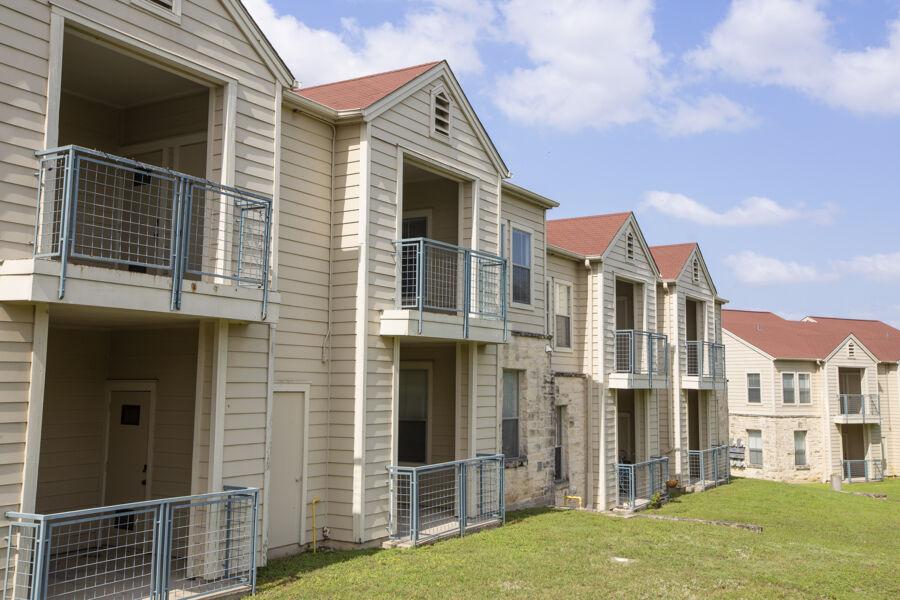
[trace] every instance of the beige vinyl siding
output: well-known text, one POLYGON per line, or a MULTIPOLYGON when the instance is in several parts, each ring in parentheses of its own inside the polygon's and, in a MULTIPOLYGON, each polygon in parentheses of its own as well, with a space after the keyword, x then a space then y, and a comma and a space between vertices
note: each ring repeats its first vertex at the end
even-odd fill
POLYGON ((332 329, 330 345, 331 367, 331 388, 328 412, 329 416, 326 453, 328 462, 326 476, 328 491, 323 500, 328 517, 328 525, 335 540, 352 541, 353 535, 353 474, 354 398, 356 330, 357 275, 359 270, 359 241, 358 237, 360 164, 360 139, 362 128, 359 124, 337 127, 335 151, 335 170, 332 235, 332 277, 331 281, 332 307, 332 329))
POLYGON ((887 461, 886 475, 896 476, 900 475, 900 394, 897 363, 880 363, 878 367, 879 381, 879 399, 882 418, 881 425, 881 431, 885 444, 885 457, 887 461))
POLYGON ((695 249, 691 254, 676 281, 675 290, 677 297, 677 321, 671 321, 666 331, 671 345, 677 344, 678 350, 679 364, 672 366, 678 368, 682 374, 686 373, 687 366, 685 345, 686 339, 686 303, 688 299, 702 303, 704 312, 704 318, 702 322, 698 319, 698 327, 703 327, 699 333, 702 341, 715 342, 718 336, 716 315, 715 296, 710 282, 706 276, 701 261, 699 281, 694 282, 692 263, 694 259, 701 260, 695 249))
POLYGON ((504 245, 506 249, 507 258, 511 259, 512 246, 511 239, 513 229, 517 228, 531 234, 532 253, 531 274, 531 305, 512 304, 512 267, 510 262, 507 287, 509 307, 508 312, 509 326, 511 330, 542 334, 546 333, 545 329, 547 300, 545 296, 545 282, 547 278, 545 242, 545 209, 531 202, 525 201, 509 193, 502 195, 502 221, 506 224, 504 245))
POLYGON ((303 457, 307 470, 307 495, 300 503, 308 503, 312 497, 323 499, 317 507, 318 518, 325 523, 328 515, 328 440, 329 436, 328 343, 326 339, 328 315, 329 233, 331 202, 332 127, 286 107, 282 112, 281 187, 279 199, 278 264, 278 289, 281 296, 275 348, 275 381, 282 383, 310 383, 307 456, 303 457))
POLYGON ((25 436, 26 432, 33 334, 34 308, 30 306, 0 304, 0 401, 2 416, 0 423, 0 494, 0 514, 10 510, 18 510, 21 495, 23 471, 25 458, 25 436))
POLYGON ((571 326, 572 347, 570 351, 559 349, 554 350, 552 357, 553 371, 575 373, 583 373, 586 367, 584 363, 588 317, 587 312, 589 272, 579 261, 549 253, 547 257, 547 273, 550 284, 550 325, 555 330, 555 283, 570 283, 572 287, 572 305, 571 326))
POLYGON ((775 367, 774 390, 773 389, 774 407, 776 413, 811 415, 820 415, 823 411, 821 400, 822 396, 823 373, 814 361, 791 361, 779 360, 774 363, 775 367), (799 378, 795 375, 799 373, 810 373, 811 399, 810 404, 800 404, 799 399, 799 378), (784 404, 782 373, 794 373, 794 385, 795 399, 793 404, 784 404))
MULTIPOLYGON (((237 81, 234 184, 270 195, 274 176, 275 78, 257 52, 217 0, 184 0, 180 25, 152 15, 127 2, 88 3, 75 0, 62 0, 53 4, 101 29, 107 28, 121 35, 166 52, 221 75, 221 79, 237 81)), ((0 188, 0 258, 22 258, 30 255, 34 221, 36 150, 43 148, 50 49, 50 8, 46 3, 30 0, 0 6, 0 23, 4 23, 3 42, 0 46, 0 98, 3 177, 0 188)))
POLYGON ((723 330, 723 337, 726 347, 726 360, 727 388, 728 400, 731 412, 742 414, 762 415, 773 414, 775 407, 775 369, 772 361, 742 340, 728 331, 723 330), (747 396, 747 373, 760 373, 760 403, 748 403, 747 396))

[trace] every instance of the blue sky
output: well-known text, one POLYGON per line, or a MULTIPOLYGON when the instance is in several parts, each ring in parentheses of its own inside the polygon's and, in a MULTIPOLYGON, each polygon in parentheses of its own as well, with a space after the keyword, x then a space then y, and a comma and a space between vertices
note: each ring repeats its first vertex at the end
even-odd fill
POLYGON ((550 218, 634 210, 651 245, 698 240, 720 291, 735 308, 771 309, 787 317, 826 314, 881 319, 900 326, 900 0, 612 0, 543 2, 539 0, 355 0, 312 2, 244 0, 302 84, 310 85, 447 57, 513 174, 513 181, 560 201, 550 218))

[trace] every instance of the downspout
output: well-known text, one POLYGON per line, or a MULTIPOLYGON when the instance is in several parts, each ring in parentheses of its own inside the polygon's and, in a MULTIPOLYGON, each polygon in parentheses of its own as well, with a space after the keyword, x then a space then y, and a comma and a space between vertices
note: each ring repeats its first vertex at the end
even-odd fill
POLYGON ((593 458, 592 413, 591 409, 593 400, 594 382, 593 346, 595 333, 594 328, 594 315, 593 308, 594 292, 593 288, 594 282, 593 267, 589 260, 585 259, 584 265, 587 270, 587 277, 588 298, 587 303, 588 325, 588 333, 586 341, 586 350, 588 357, 588 364, 586 382, 585 408, 586 464, 585 468, 586 474, 585 503, 586 507, 593 507, 593 490, 594 480, 593 471, 594 463, 593 458))

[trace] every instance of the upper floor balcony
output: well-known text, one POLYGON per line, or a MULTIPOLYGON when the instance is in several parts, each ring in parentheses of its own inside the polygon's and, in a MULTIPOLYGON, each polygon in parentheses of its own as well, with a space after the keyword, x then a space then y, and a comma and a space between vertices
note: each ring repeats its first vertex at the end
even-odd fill
POLYGON ((834 416, 834 422, 838 424, 881 424, 880 403, 880 398, 878 395, 850 394, 840 394, 838 397, 839 413, 834 416))
POLYGON ((475 341, 497 343, 505 341, 507 322, 507 262, 499 256, 426 238, 412 238, 396 241, 398 272, 397 279, 397 309, 383 311, 381 321, 381 334, 392 336, 415 336, 427 338, 475 341))
POLYGON ((7 261, 0 269, 2 300, 58 302, 109 308, 119 308, 254 321, 266 319, 270 299, 269 285, 272 202, 268 197, 157 166, 74 145, 39 152, 38 190, 33 259, 7 261))
POLYGON ((667 336, 659 333, 629 329, 615 331, 615 348, 613 372, 609 374, 609 387, 619 389, 665 389, 668 385, 668 343, 667 336))
POLYGON ((725 389, 726 379, 725 346, 722 344, 703 341, 686 341, 684 346, 685 358, 682 363, 683 367, 681 382, 682 387, 686 389, 698 389, 702 390, 715 389, 725 389))

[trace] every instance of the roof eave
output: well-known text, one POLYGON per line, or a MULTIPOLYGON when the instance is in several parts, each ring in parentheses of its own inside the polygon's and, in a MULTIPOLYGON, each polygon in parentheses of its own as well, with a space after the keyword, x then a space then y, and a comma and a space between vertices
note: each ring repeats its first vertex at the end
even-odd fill
POLYGON ((559 203, 551 199, 536 193, 523 187, 507 181, 502 181, 502 189, 519 198, 549 209, 559 207, 559 203))

